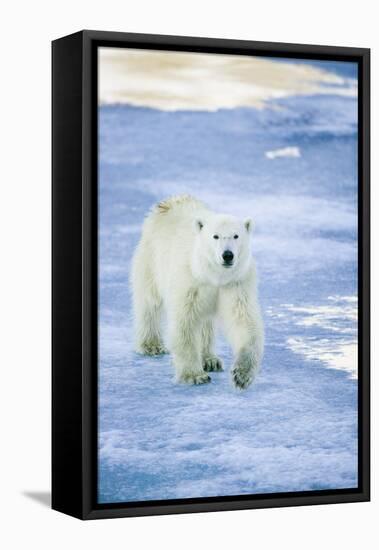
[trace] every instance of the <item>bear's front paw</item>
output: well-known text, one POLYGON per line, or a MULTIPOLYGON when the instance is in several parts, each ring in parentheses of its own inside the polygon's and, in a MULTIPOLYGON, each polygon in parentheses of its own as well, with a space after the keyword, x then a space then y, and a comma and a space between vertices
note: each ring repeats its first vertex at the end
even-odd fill
POLYGON ((250 372, 240 368, 236 367, 234 367, 232 371, 232 379, 234 384, 236 388, 241 389, 245 389, 252 383, 253 379, 250 372))
POLYGON ((212 380, 211 379, 205 372, 199 373, 187 372, 189 373, 183 373, 179 376, 178 381, 186 384, 193 385, 198 385, 208 383, 212 380))
POLYGON ((203 365, 204 371, 209 372, 219 372, 223 371, 223 366, 222 362, 217 356, 213 355, 207 357, 203 359, 203 365))
POLYGON ((241 389, 245 389, 252 383, 255 378, 258 369, 253 359, 253 356, 249 354, 244 354, 238 358, 233 368, 231 373, 233 382, 236 388, 241 389))
POLYGON ((156 340, 152 341, 143 342, 140 346, 140 352, 145 355, 155 356, 160 355, 167 354, 168 352, 163 343, 163 342, 156 340))

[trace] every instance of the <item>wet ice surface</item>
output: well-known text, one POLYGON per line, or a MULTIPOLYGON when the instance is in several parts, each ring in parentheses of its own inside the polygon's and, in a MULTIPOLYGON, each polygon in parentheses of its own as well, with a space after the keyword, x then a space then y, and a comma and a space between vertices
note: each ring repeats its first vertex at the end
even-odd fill
POLYGON ((357 321, 357 241, 356 237, 357 99, 330 95, 280 100, 280 109, 237 109, 212 112, 169 112, 124 106, 108 106, 100 108, 99 255, 99 502, 114 502, 356 487, 357 483, 357 321), (255 219, 253 246, 260 278, 260 297, 265 320, 266 344, 262 370, 253 386, 245 392, 236 391, 229 382, 232 353, 221 335, 216 345, 226 371, 212 374, 212 384, 190 387, 174 384, 170 357, 148 358, 139 356, 132 351, 131 303, 128 282, 130 262, 147 209, 161 198, 182 192, 196 195, 217 210, 255 219), (297 154, 265 155, 291 147, 297 154))

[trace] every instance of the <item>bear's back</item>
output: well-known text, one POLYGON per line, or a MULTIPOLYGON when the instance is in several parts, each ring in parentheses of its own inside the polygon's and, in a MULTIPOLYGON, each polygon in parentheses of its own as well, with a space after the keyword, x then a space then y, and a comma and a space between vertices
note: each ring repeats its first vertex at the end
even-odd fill
POLYGON ((199 200, 189 195, 182 195, 168 198, 156 204, 151 210, 144 223, 141 244, 148 253, 155 278, 161 290, 167 291, 167 285, 171 284, 174 279, 185 277, 186 271, 190 268, 195 236, 195 220, 209 211, 205 204, 199 200))

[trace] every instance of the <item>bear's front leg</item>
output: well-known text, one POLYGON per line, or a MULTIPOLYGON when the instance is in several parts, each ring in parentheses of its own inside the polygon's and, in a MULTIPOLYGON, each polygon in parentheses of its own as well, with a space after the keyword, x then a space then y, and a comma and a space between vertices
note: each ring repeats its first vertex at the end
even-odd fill
POLYGON ((218 372, 223 371, 223 367, 222 362, 215 354, 213 350, 214 336, 214 330, 213 323, 211 319, 207 319, 203 324, 201 336, 202 340, 202 357, 203 367, 206 372, 218 372))
POLYGON ((241 389, 246 389, 254 380, 259 370, 260 363, 253 347, 248 347, 248 348, 240 350, 237 354, 231 373, 233 382, 236 388, 241 389))
POLYGON ((202 314, 201 303, 197 289, 187 291, 184 296, 180 297, 171 306, 172 315, 169 319, 170 344, 170 348, 176 373, 176 381, 188 384, 203 384, 211 381, 210 376, 203 370, 202 355, 201 320, 202 314))
POLYGON ((232 381, 237 389, 246 389, 254 380, 259 370, 263 354, 264 337, 263 324, 259 305, 254 290, 255 290, 251 280, 248 280, 244 283, 239 283, 234 286, 223 290, 220 300, 220 311, 223 318, 227 337, 231 343, 235 354, 235 360, 231 372, 232 381))

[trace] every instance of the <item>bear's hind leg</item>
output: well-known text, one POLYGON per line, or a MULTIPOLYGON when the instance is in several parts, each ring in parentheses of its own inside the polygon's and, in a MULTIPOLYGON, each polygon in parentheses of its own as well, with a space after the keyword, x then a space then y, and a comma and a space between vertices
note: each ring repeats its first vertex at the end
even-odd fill
POLYGON ((146 304, 136 323, 136 351, 145 355, 161 355, 169 352, 164 345, 160 330, 161 314, 161 306, 157 305, 146 304))
POLYGON ((214 329, 212 320, 208 318, 203 324, 201 336, 202 340, 202 359, 204 371, 209 372, 216 372, 223 371, 223 367, 221 359, 218 358, 213 351, 214 335, 214 329))
POLYGON ((161 333, 162 299, 159 294, 153 279, 146 264, 144 270, 139 269, 143 264, 143 258, 137 255, 134 266, 133 273, 133 291, 134 313, 135 345, 136 351, 145 355, 160 355, 168 352, 164 345, 161 333))

